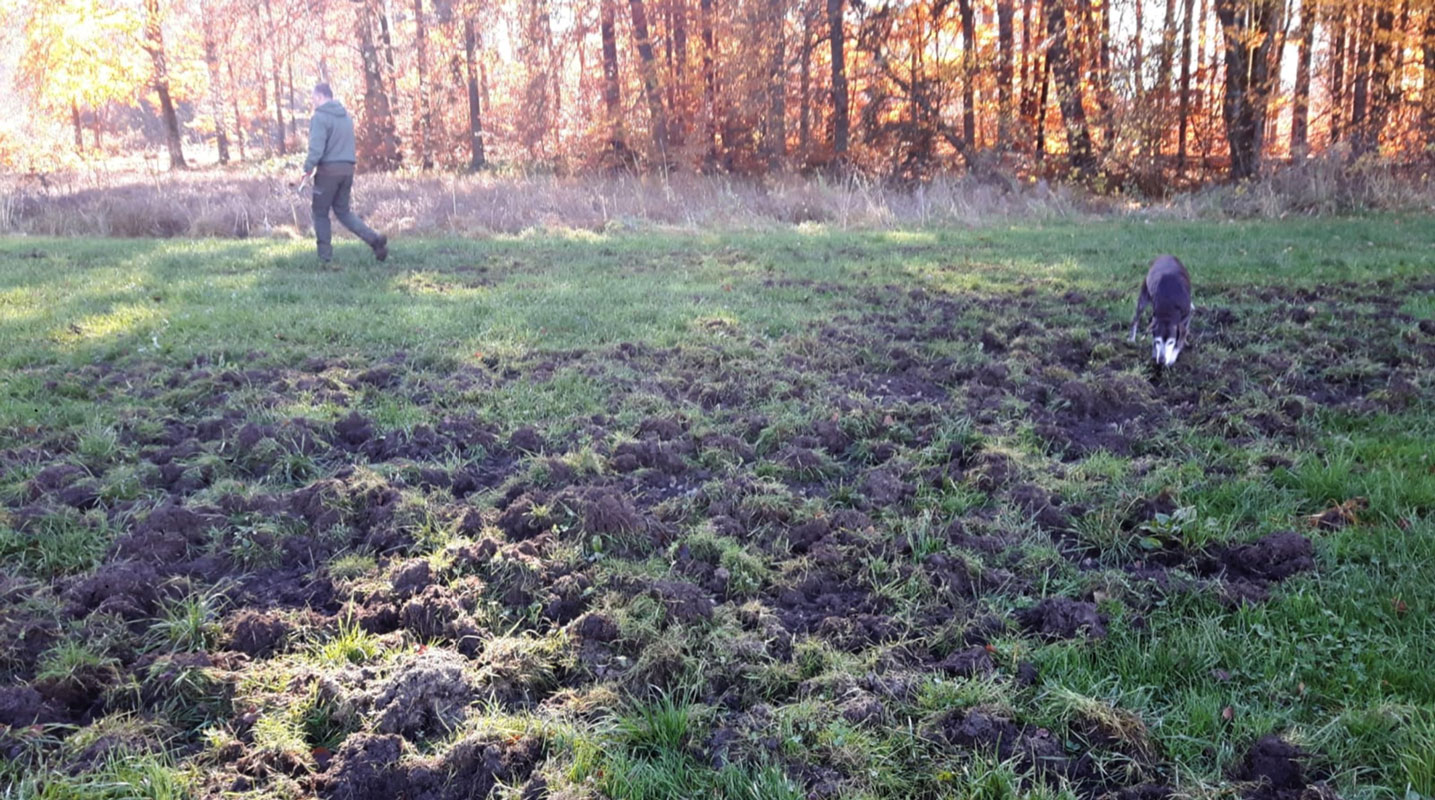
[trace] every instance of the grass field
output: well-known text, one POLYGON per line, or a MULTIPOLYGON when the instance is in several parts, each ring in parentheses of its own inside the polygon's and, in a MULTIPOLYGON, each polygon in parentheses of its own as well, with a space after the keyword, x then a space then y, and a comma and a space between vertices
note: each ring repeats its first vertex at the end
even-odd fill
POLYGON ((1435 218, 1385 217, 1251 223, 1099 223, 850 234, 817 228, 747 235, 560 235, 396 241, 382 266, 352 241, 339 247, 340 272, 319 269, 306 242, 0 238, 0 798, 324 797, 905 798, 1103 797, 1432 798, 1435 784, 1435 218), (1195 342, 1164 376, 1145 367, 1150 344, 1125 341, 1136 287, 1152 255, 1179 254, 1196 282, 1195 342))

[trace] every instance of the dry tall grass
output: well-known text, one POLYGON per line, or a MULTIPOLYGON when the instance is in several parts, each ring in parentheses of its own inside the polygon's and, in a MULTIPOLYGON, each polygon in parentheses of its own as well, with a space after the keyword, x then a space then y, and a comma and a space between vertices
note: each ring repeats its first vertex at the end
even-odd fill
MULTIPOLYGON (((868 180, 789 177, 759 181, 697 175, 585 177, 429 176, 361 175, 356 183, 355 208, 373 227, 397 234, 507 235, 532 229, 559 228, 607 231, 666 229, 699 231, 764 229, 804 223, 820 223, 839 228, 874 229, 936 225, 976 226, 1000 221, 1132 215, 1193 218, 1334 214, 1375 209, 1435 209, 1435 186, 1428 176, 1411 177, 1379 164, 1348 166, 1333 160, 1317 160, 1297 168, 1286 168, 1255 184, 1212 187, 1154 204, 1126 196, 1094 195, 1069 186, 948 176, 916 187, 899 187, 868 180)), ((0 233, 56 235, 244 237, 304 235, 309 229, 308 198, 276 177, 214 170, 163 174, 12 176, 0 179, 0 233)))

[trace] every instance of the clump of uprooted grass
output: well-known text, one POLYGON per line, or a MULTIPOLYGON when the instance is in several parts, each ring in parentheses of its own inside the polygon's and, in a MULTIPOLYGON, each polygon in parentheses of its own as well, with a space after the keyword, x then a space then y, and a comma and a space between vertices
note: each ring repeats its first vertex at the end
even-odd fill
MULTIPOLYGON (((1350 166, 1333 156, 1278 171, 1258 183, 1208 188, 1152 204, 1128 195, 1096 195, 1072 186, 1010 178, 942 176, 920 185, 891 184, 872 179, 789 176, 756 179, 688 174, 654 175, 364 175, 357 181, 354 204, 371 226, 391 233, 468 235, 513 234, 533 229, 622 230, 760 230, 807 223, 865 230, 940 225, 971 226, 1003 221, 1129 215, 1210 218, 1344 213, 1363 210, 1428 208, 1435 200, 1435 187, 1428 178, 1412 178, 1378 162, 1350 166)), ((0 233, 59 235, 238 237, 306 235, 309 229, 308 194, 287 185, 287 177, 228 169, 167 173, 52 174, 0 180, 0 233)))

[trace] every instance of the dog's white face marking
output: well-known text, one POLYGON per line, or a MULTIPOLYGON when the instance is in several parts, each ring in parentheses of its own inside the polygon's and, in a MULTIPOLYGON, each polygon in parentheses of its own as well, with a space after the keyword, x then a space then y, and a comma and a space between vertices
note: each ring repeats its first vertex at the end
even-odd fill
POLYGON ((1177 338, 1162 339, 1161 337, 1153 337, 1153 358, 1159 366, 1171 366, 1176 362, 1181 349, 1177 338))

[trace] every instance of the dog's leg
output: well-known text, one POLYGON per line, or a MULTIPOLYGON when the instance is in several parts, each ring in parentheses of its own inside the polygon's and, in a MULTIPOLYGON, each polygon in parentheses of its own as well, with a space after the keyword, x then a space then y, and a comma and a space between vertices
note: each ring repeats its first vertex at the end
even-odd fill
POLYGON ((1129 341, 1133 342, 1136 340, 1139 323, 1142 313, 1146 306, 1151 304, 1151 299, 1144 279, 1141 284, 1138 300, 1134 316, 1132 321, 1129 341))

